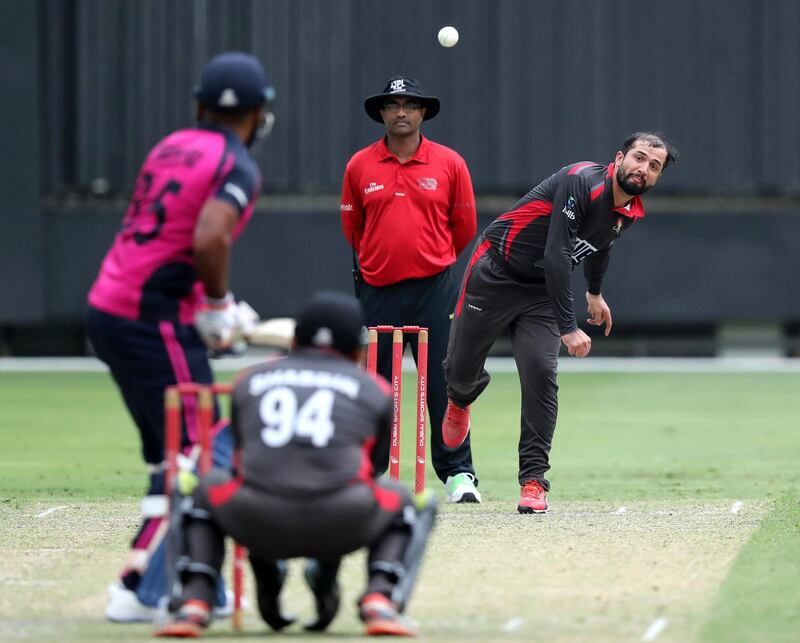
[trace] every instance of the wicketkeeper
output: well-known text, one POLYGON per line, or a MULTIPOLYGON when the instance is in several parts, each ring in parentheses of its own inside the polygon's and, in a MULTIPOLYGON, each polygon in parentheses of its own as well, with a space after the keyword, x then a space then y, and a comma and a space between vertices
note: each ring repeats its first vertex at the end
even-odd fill
POLYGON ((156 633, 160 636, 197 636, 210 622, 214 589, 223 563, 225 534, 247 547, 256 582, 259 611, 268 625, 277 631, 294 623, 279 608, 279 595, 286 573, 285 558, 306 557, 305 577, 316 599, 317 619, 305 629, 324 630, 336 615, 339 604, 338 568, 343 555, 368 546, 368 584, 359 602, 359 612, 369 635, 411 635, 414 629, 403 615, 436 513, 433 498, 424 494, 415 500, 403 485, 374 475, 374 468, 387 462, 392 411, 388 385, 358 367, 366 340, 363 311, 355 297, 336 293, 317 293, 298 316, 293 347, 288 357, 270 361, 239 374, 232 394, 231 425, 237 448, 241 449, 241 469, 235 478, 226 470, 216 469, 203 479, 193 494, 193 506, 184 519, 186 550, 180 574, 183 584, 181 595, 173 603, 173 620, 156 633))

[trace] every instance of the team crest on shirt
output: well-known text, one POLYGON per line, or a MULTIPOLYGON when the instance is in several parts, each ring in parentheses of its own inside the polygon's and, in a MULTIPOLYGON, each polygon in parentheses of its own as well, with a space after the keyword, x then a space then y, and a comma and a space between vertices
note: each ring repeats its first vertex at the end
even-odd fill
POLYGON ((564 213, 568 219, 574 220, 576 215, 575 216, 575 211, 577 208, 577 204, 576 200, 573 196, 569 196, 567 203, 563 209, 562 208, 562 213, 564 213))
POLYGON ((595 247, 587 241, 577 237, 572 256, 572 262, 574 266, 578 265, 585 258, 597 251, 597 248, 595 247))
POLYGON ((369 194, 373 192, 383 190, 385 185, 381 184, 378 184, 375 182, 371 182, 367 188, 364 188, 364 193, 369 194))
POLYGON ((622 217, 618 217, 615 224, 612 228, 612 231, 617 235, 619 235, 623 226, 623 221, 622 217))
POLYGON ((418 180, 418 185, 421 189, 425 190, 434 191, 437 189, 438 185, 436 178, 430 177, 423 177, 418 180))

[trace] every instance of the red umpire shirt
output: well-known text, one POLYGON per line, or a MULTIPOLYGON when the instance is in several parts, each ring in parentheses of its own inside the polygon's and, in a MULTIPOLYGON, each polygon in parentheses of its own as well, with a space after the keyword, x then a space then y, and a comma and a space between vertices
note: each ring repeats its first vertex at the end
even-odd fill
POLYGON ((457 256, 472 239, 476 231, 476 212, 472 182, 465 162, 458 152, 420 136, 420 144, 412 158, 402 164, 388 149, 383 139, 357 152, 346 166, 340 206, 344 235, 357 251, 364 281, 371 286, 386 286, 403 280, 428 277, 438 274, 454 263, 457 256))

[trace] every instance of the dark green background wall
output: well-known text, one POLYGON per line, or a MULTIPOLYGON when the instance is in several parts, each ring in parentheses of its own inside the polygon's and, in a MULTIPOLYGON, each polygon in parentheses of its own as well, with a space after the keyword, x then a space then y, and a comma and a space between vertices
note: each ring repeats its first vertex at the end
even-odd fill
POLYGON ((682 149, 682 163, 668 171, 653 194, 649 218, 615 249, 607 291, 620 322, 671 325, 757 319, 792 325, 799 323, 796 240, 800 234, 800 2, 792 0, 675 0, 640 3, 618 0, 412 0, 401 3, 367 0, 0 0, 0 174, 3 186, 0 198, 0 330, 30 325, 79 323, 86 291, 121 217, 129 188, 147 150, 163 135, 190 122, 192 88, 207 57, 225 48, 252 51, 263 60, 278 91, 275 134, 255 153, 264 173, 264 200, 235 253, 233 283, 265 315, 289 314, 316 287, 349 288, 350 256, 338 229, 337 191, 345 162, 355 150, 379 137, 382 129, 363 114, 362 98, 380 90, 390 74, 418 76, 425 90, 442 98, 442 114, 423 128, 429 136, 458 150, 470 165, 484 223, 557 167, 581 159, 608 160, 628 133, 639 128, 663 129, 682 149), (435 34, 445 23, 457 26, 462 39, 454 49, 442 49, 435 34))

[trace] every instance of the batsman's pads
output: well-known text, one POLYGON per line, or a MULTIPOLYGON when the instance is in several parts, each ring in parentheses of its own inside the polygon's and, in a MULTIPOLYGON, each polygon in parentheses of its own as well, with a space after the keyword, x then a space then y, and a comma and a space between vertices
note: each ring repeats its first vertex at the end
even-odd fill
POLYGON ((429 488, 415 497, 416 513, 412 527, 411 537, 406 547, 402 560, 402 571, 392 592, 391 599, 398 608, 398 612, 403 612, 410 598, 424 554, 430 534, 434 526, 437 509, 436 495, 429 488))
POLYGON ((287 573, 287 566, 285 560, 271 561, 265 561, 254 558, 251 554, 250 561, 256 583, 257 600, 260 613, 265 622, 275 631, 279 631, 295 622, 295 617, 291 615, 285 615, 281 612, 279 598, 287 573))
POLYGON ((309 587, 314 595, 317 614, 317 619, 303 625, 307 631, 324 631, 334 619, 339 609, 341 594, 337 578, 339 568, 341 563, 341 559, 331 562, 321 562, 315 559, 309 559, 304 568, 304 576, 309 587))
POLYGON ((226 354, 241 354, 245 352, 247 347, 246 339, 256 326, 260 316, 244 301, 237 304, 232 293, 227 293, 225 297, 221 299, 207 298, 201 310, 196 313, 194 322, 199 334, 214 356, 220 356, 226 354))

